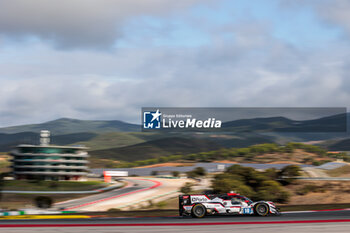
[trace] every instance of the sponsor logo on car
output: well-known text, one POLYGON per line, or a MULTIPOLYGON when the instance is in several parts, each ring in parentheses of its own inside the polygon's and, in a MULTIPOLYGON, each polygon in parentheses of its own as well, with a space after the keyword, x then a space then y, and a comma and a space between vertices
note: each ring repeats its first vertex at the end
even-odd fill
POLYGON ((209 200, 205 197, 191 197, 191 201, 194 202, 205 202, 209 200))

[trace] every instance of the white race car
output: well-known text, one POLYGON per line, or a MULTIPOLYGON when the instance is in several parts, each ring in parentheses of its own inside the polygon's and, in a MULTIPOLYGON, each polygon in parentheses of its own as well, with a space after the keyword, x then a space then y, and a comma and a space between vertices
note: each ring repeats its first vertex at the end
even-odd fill
POLYGON ((253 202, 248 198, 242 195, 235 193, 229 193, 225 194, 214 194, 206 195, 202 194, 190 195, 179 195, 179 212, 180 216, 190 215, 193 217, 201 218, 207 215, 220 214, 237 215, 237 214, 266 216, 270 214, 281 215, 278 209, 273 202, 269 201, 263 201, 253 202))

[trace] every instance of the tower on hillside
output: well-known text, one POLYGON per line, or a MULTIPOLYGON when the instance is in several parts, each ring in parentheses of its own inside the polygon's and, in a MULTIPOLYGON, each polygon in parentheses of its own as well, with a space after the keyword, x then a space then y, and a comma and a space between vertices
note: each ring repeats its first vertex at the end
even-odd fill
POLYGON ((90 155, 85 151, 89 148, 77 146, 60 146, 50 145, 50 131, 46 130, 42 130, 40 134, 40 145, 27 145, 25 144, 19 145, 9 154, 13 157, 12 162, 12 170, 13 174, 16 179, 39 180, 86 180, 86 177, 89 171, 87 158, 90 155))

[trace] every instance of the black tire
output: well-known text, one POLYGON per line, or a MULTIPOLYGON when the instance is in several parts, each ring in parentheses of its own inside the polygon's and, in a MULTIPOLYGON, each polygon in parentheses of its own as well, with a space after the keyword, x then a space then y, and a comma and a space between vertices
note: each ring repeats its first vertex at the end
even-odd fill
POLYGON ((255 212, 256 215, 263 216, 267 216, 269 213, 269 206, 265 203, 260 203, 256 204, 254 208, 255 212))
POLYGON ((194 205, 191 211, 191 213, 192 217, 201 218, 203 218, 206 214, 206 210, 205 206, 204 206, 201 204, 198 204, 194 205))

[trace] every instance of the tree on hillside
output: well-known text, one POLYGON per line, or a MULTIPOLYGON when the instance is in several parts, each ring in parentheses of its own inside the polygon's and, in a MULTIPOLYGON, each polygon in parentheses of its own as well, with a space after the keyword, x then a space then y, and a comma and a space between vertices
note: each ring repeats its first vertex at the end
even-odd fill
POLYGON ((206 174, 206 170, 202 167, 197 167, 191 171, 187 172, 187 176, 190 177, 194 178, 199 177, 205 176, 206 174))
POLYGON ((157 176, 158 175, 158 171, 152 171, 151 174, 151 176, 157 176))
POLYGON ((256 200, 260 199, 261 200, 272 200, 280 203, 284 203, 289 199, 290 195, 287 191, 285 191, 281 185, 277 182, 273 180, 265 180, 257 190, 257 192, 255 198, 256 200))
POLYGON ((187 182, 180 188, 180 192, 185 193, 183 194, 188 194, 192 192, 192 188, 193 184, 189 182, 187 182))
POLYGON ((267 169, 263 172, 265 176, 267 176, 269 179, 276 180, 279 178, 279 171, 275 168, 271 168, 267 169))
POLYGON ((297 165, 290 165, 288 166, 287 166, 282 169, 281 170, 279 174, 280 179, 281 179, 284 184, 288 184, 292 183, 295 179, 295 177, 300 176, 301 168, 297 165))
MULTIPOLYGON (((225 193, 231 191, 235 191, 241 194, 252 198, 258 201, 264 199, 278 202, 282 203, 287 202, 289 198, 289 194, 283 187, 279 182, 273 180, 276 175, 277 177, 276 171, 271 169, 270 171, 260 172, 252 168, 240 166, 241 165, 234 165, 226 169, 225 173, 217 174, 212 181, 212 190, 217 193, 225 193)), ((293 169, 289 168, 288 171, 293 169)))
POLYGON ((212 188, 215 193, 227 193, 231 191, 234 191, 239 193, 243 195, 249 196, 253 196, 255 194, 254 190, 250 187, 244 184, 245 183, 241 181, 232 177, 228 177, 230 176, 227 177, 223 179, 214 179, 212 183, 212 188))
POLYGON ((293 177, 300 176, 300 172, 301 170, 300 166, 296 165, 290 165, 286 166, 282 169, 281 170, 280 174, 283 176, 293 177))
POLYGON ((243 178, 245 183, 250 186, 254 188, 254 189, 258 187, 263 181, 267 180, 267 178, 263 173, 259 172, 254 169, 249 167, 245 167, 238 165, 234 165, 230 167, 229 167, 226 172, 231 173, 229 174, 237 175, 243 178))
POLYGON ((179 177, 180 173, 179 171, 172 171, 172 176, 175 177, 179 177))
POLYGON ((279 150, 279 148, 277 144, 271 143, 264 143, 266 144, 261 144, 255 145, 248 147, 250 148, 250 152, 256 154, 262 154, 278 152, 279 150))

